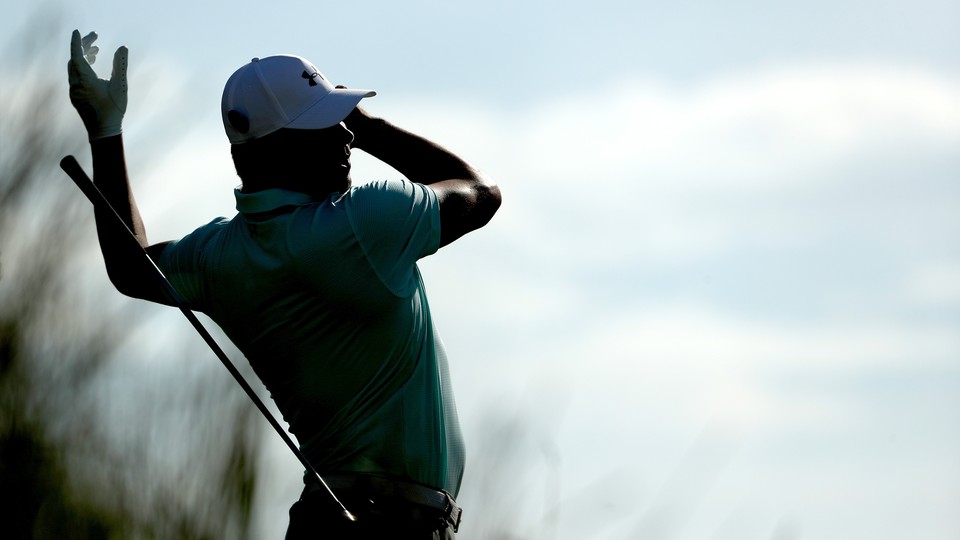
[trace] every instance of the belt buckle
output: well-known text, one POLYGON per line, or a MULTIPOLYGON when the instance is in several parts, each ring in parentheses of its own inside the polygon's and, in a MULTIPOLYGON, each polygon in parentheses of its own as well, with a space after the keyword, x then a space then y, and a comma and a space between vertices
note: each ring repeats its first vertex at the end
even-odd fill
POLYGON ((445 513, 447 514, 447 519, 453 527, 453 532, 456 533, 458 532, 461 521, 462 515, 462 509, 457 506, 451 502, 448 497, 447 502, 447 509, 445 513))

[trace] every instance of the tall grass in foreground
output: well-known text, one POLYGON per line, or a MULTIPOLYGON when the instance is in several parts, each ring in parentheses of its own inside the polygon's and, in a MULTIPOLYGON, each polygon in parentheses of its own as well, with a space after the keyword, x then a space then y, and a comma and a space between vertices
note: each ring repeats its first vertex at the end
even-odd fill
POLYGON ((110 287, 103 272, 86 271, 99 256, 89 204, 56 166, 68 152, 88 157, 85 133, 69 103, 66 80, 67 36, 57 35, 56 16, 43 12, 4 45, 9 60, 0 83, 0 422, 0 537, 12 539, 250 538, 260 441, 257 418, 213 361, 210 369, 188 368, 183 359, 203 354, 202 344, 175 345, 152 351, 134 343, 159 310, 122 297, 110 287))

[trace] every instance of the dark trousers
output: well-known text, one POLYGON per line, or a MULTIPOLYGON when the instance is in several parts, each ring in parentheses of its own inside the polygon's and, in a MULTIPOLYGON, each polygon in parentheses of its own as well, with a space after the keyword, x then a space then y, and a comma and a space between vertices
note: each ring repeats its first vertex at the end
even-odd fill
POLYGON ((430 508, 422 507, 401 500, 380 498, 375 495, 360 493, 337 493, 338 497, 347 509, 358 518, 353 523, 342 515, 340 508, 326 492, 321 490, 306 491, 290 510, 290 521, 285 540, 383 540, 453 540, 455 536, 453 529, 444 521, 439 512, 430 508))

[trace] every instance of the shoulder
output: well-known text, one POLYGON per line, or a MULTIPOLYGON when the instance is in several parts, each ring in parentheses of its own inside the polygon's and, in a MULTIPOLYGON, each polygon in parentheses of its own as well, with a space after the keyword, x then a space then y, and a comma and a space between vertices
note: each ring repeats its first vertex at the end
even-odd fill
POLYGON ((353 188, 344 196, 343 203, 350 221, 355 228, 363 228, 375 223, 377 228, 388 227, 398 227, 403 228, 424 220, 439 225, 439 203, 436 193, 427 186, 404 180, 386 180, 372 182, 353 188))
POLYGON ((223 217, 218 217, 192 231, 179 240, 171 242, 163 249, 163 256, 168 259, 176 257, 181 259, 189 254, 194 254, 204 249, 207 244, 221 231, 231 223, 230 219, 223 217))
POLYGON ((402 179, 400 180, 382 180, 370 182, 351 189, 347 194, 346 198, 353 201, 364 203, 377 203, 388 204, 406 201, 413 203, 436 203, 436 195, 433 190, 424 185, 402 179))
POLYGON ((369 257, 377 258, 376 266, 384 266, 408 268, 419 258, 435 252, 439 248, 440 228, 439 202, 436 193, 427 186, 404 180, 375 181, 351 189, 343 200, 346 215, 355 236, 369 257))
POLYGON ((217 217, 206 224, 199 227, 184 237, 181 242, 187 241, 191 243, 195 244, 199 247, 205 244, 231 223, 230 219, 223 217, 217 217))

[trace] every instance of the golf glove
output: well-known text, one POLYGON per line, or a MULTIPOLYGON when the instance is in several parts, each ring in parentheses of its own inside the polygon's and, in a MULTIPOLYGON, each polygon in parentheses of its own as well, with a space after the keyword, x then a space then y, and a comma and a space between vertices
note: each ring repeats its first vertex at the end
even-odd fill
POLYGON ((114 56, 112 73, 109 80, 99 79, 91 66, 95 61, 99 48, 93 45, 98 35, 92 31, 82 39, 78 30, 74 30, 71 41, 71 55, 68 65, 69 94, 72 103, 78 112, 87 130, 90 141, 121 134, 122 121, 127 105, 127 65, 128 49, 123 46, 119 47, 114 56))

